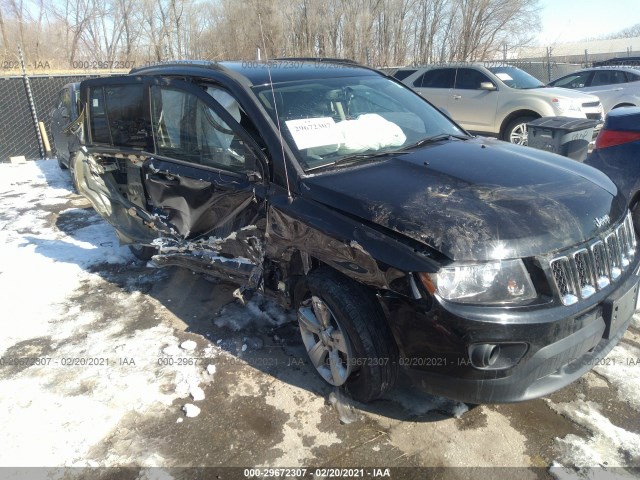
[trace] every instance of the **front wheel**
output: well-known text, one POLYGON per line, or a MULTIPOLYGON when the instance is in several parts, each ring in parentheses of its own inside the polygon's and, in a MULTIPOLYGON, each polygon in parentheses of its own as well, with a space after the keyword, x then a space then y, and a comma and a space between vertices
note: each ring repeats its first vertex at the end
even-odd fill
POLYGON ((517 117, 509 123, 505 129, 502 139, 511 143, 526 146, 528 143, 528 131, 527 124, 536 118, 529 116, 517 117))
POLYGON ((397 377, 398 359, 398 350, 375 295, 365 287, 332 270, 323 268, 309 274, 304 285, 304 293, 298 303, 298 321, 303 342, 313 366, 322 379, 330 385, 344 389, 355 400, 366 403, 378 398, 393 386, 397 377))

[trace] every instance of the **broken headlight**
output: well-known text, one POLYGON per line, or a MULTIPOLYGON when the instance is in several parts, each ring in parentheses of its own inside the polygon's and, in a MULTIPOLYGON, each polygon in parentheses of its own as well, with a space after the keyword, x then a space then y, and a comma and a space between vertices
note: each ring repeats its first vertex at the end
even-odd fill
POLYGON ((536 292, 528 272, 520 259, 513 260, 503 260, 469 264, 452 265, 442 268, 435 274, 428 274, 429 286, 425 274, 420 275, 423 282, 428 289, 432 290, 445 300, 464 303, 501 304, 522 302, 536 298, 536 292))

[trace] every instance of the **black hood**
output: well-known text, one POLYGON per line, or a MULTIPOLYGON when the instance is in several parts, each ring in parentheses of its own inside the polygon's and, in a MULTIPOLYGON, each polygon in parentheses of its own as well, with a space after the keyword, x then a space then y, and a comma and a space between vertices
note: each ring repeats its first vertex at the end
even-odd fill
POLYGON ((625 204, 615 185, 601 172, 578 162, 556 155, 491 139, 479 138, 462 141, 450 140, 426 146, 410 153, 399 154, 359 166, 304 178, 300 189, 304 196, 368 222, 372 222, 429 245, 454 260, 481 260, 526 257, 548 254, 588 240, 620 220, 625 212, 625 204))

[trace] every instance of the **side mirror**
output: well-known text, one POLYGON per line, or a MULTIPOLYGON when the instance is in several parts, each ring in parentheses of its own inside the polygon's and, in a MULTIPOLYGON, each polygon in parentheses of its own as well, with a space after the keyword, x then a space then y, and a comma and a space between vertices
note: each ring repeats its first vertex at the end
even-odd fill
POLYGON ((490 91, 494 91, 498 89, 497 88, 492 82, 481 82, 480 85, 480 90, 490 91))
POLYGON ((247 177, 248 181, 254 183, 261 182, 263 178, 261 174, 256 171, 252 171, 247 173, 247 177))

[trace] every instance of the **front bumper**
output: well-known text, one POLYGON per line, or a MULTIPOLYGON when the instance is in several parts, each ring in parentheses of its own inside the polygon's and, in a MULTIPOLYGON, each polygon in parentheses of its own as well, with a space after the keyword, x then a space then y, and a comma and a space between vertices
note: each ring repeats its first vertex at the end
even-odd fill
POLYGON ((623 336, 635 311, 638 295, 638 266, 637 261, 612 291, 604 292, 586 306, 540 308, 503 314, 485 314, 473 318, 473 308, 448 308, 435 302, 430 311, 422 312, 401 299, 382 299, 383 307, 392 316, 391 327, 402 354, 401 363, 414 384, 426 392, 470 403, 503 403, 524 401, 547 395, 570 384, 602 361, 623 336), (507 345, 511 342, 527 343, 527 350, 512 367, 504 368, 478 368, 470 361, 468 346, 477 343, 490 343, 507 345))

